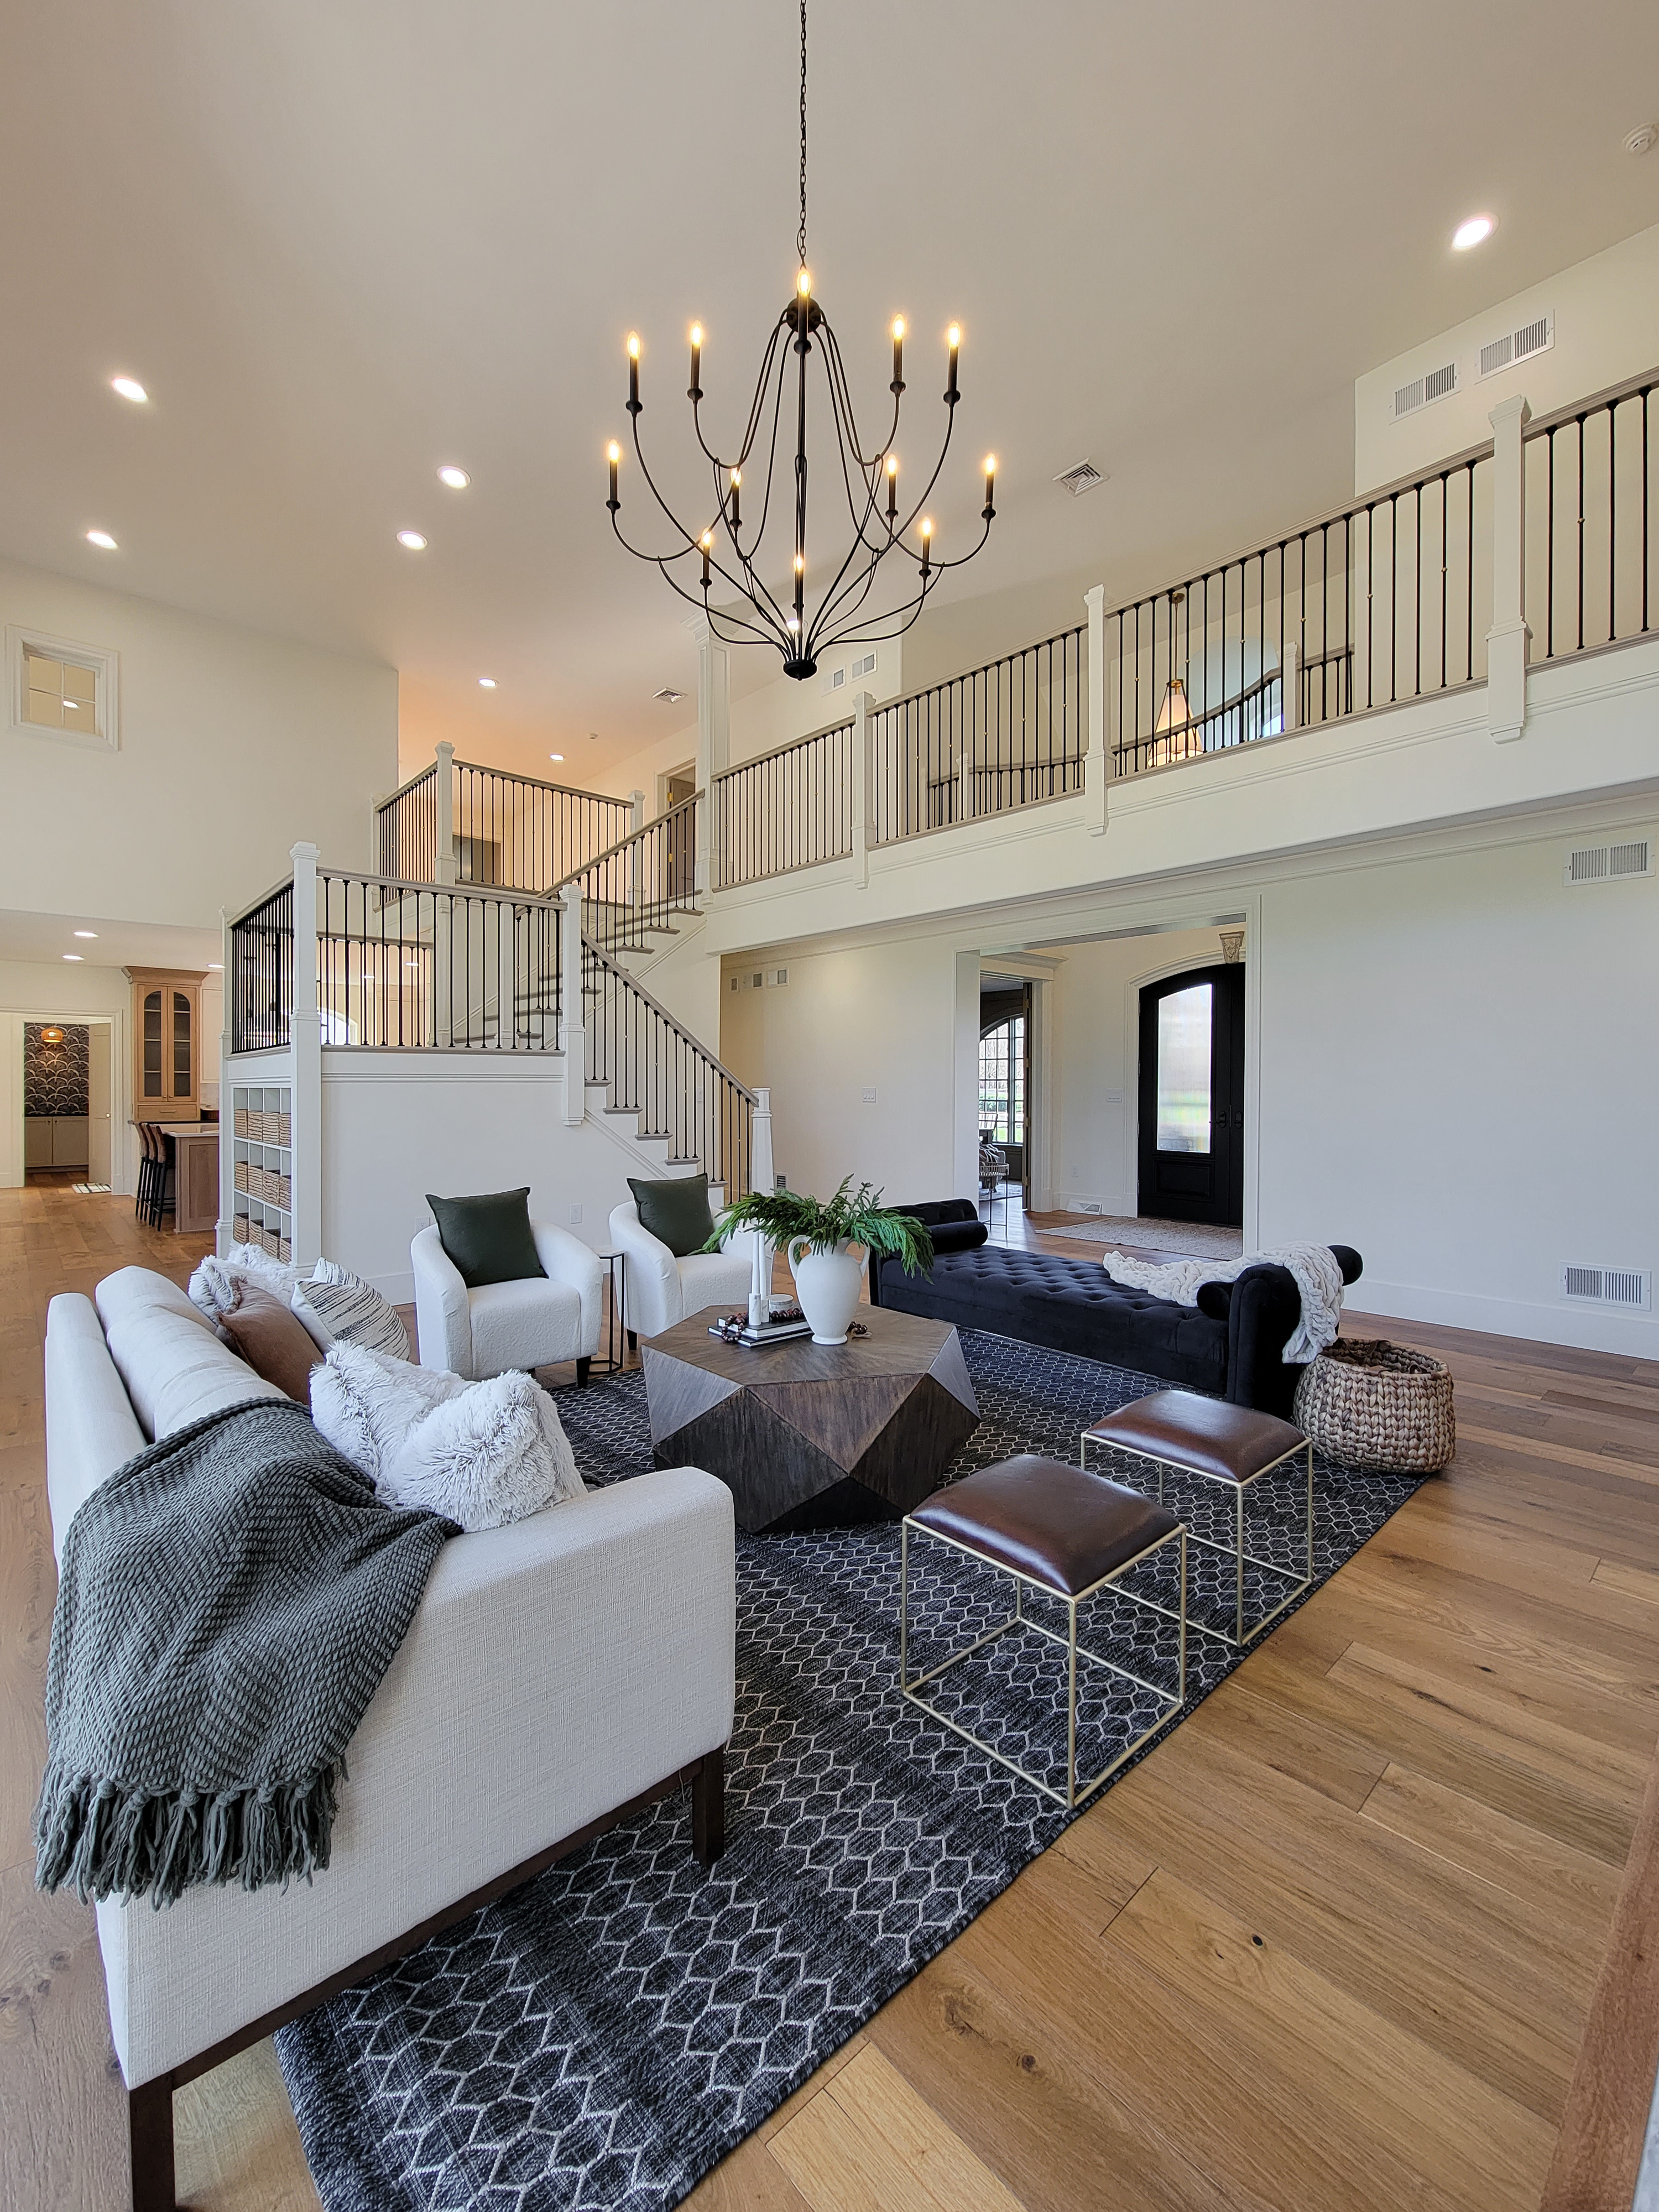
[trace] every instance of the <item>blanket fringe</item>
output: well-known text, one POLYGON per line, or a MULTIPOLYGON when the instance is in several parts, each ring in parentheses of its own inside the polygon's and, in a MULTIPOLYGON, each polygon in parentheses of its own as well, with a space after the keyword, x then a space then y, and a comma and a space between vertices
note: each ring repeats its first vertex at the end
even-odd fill
POLYGON ((158 1792, 95 1776, 68 1773, 55 1763, 47 1768, 35 1814, 36 1885, 46 1891, 71 1886, 83 1899, 132 1899, 148 1893, 157 1909, 173 1903, 190 1887, 238 1881, 248 1892, 326 1869, 341 1765, 335 1761, 308 1779, 264 1784, 241 1790, 158 1792))

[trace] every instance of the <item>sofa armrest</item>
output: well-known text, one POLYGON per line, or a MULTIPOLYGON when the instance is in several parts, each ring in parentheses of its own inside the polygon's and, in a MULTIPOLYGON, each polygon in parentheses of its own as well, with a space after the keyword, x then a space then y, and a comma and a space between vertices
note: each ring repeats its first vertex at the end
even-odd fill
POLYGON ((1227 1400, 1289 1419, 1301 1366, 1284 1362, 1284 1346, 1296 1328, 1301 1315, 1300 1292, 1290 1271, 1275 1263, 1265 1262, 1246 1268, 1233 1282, 1226 1314, 1228 1337, 1227 1400))
POLYGON ((604 1270, 597 1254, 567 1230, 556 1224, 532 1222, 531 1228, 538 1256, 547 1277, 578 1291, 580 1301, 580 1357, 591 1357, 598 1348, 602 1317, 604 1270))
POLYGON ((624 1255, 624 1303, 626 1328, 641 1334, 654 1335, 684 1318, 684 1299, 678 1264, 672 1252, 639 1223, 637 1206, 629 1200, 614 1208, 608 1219, 612 1246, 624 1255))
POLYGON ((468 1294, 465 1281, 443 1249, 438 1228, 430 1226, 417 1232, 410 1247, 416 1297, 419 1364, 431 1369, 472 1377, 472 1348, 468 1294))
POLYGON ((115 2045, 130 2089, 163 2073, 293 1999, 725 1743, 733 1723, 735 1615, 733 1513, 730 1491, 701 1469, 685 1468, 629 1479, 507 1527, 454 1538, 439 1556, 416 1617, 350 1745, 328 1869, 287 1889, 194 1888, 160 1914, 144 1899, 97 1908, 115 2045))

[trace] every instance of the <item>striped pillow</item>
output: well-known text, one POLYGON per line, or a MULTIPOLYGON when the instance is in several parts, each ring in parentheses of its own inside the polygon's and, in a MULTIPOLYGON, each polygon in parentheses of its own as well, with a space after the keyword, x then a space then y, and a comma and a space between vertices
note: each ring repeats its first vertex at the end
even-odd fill
MULTIPOLYGON (((393 1308, 379 1292, 356 1277, 338 1281, 314 1279, 298 1286, 295 1293, 295 1310, 307 1308, 328 1340, 351 1343, 407 1362, 410 1350, 406 1330, 393 1308)), ((331 1273, 343 1275, 346 1271, 331 1268, 331 1273)))

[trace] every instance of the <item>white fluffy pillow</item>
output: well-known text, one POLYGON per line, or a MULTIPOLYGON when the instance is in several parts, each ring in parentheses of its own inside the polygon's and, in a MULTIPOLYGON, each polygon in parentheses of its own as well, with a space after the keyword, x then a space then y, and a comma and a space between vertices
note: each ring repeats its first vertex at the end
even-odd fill
POLYGON ((501 1526, 586 1492, 552 1401, 531 1376, 514 1371, 480 1383, 413 1365, 360 1346, 337 1341, 311 1376, 312 1416, 322 1435, 371 1476, 382 1502, 426 1508, 473 1530, 501 1526))
POLYGON ((289 1304, 298 1277, 297 1270, 273 1259, 259 1247, 234 1243, 223 1259, 210 1254, 196 1268, 188 1284, 188 1296, 210 1317, 231 1310, 238 1302, 238 1279, 250 1279, 289 1304))

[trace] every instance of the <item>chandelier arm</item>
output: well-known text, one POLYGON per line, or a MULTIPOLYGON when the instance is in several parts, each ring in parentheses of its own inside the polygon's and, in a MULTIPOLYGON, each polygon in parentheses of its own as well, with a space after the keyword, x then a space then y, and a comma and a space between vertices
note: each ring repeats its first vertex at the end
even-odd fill
MULTIPOLYGON (((763 627, 745 623, 725 610, 710 608, 699 592, 689 590, 669 572, 668 561, 674 556, 640 555, 641 558, 659 568, 670 588, 683 599, 705 615, 713 628, 716 617, 749 631, 757 640, 787 649, 785 641, 772 635, 763 627)), ((732 637, 726 641, 738 642, 743 641, 732 637)), ((630 553, 636 550, 629 546, 630 553)))
MULTIPOLYGON (((835 619, 836 611, 848 595, 856 592, 860 605, 870 589, 881 562, 896 542, 890 539, 881 546, 872 546, 864 535, 864 528, 853 507, 850 481, 848 484, 849 512, 854 525, 854 539, 820 604, 813 620, 812 633, 816 640, 824 622, 835 619), (857 549, 861 546, 869 556, 859 574, 849 577, 848 571, 854 568, 857 549)), ((866 507, 866 520, 875 502, 872 488, 866 507)))
POLYGON ((849 579, 841 590, 822 603, 814 618, 812 632, 812 650, 816 653, 837 633, 836 625, 857 619, 874 584, 878 564, 872 561, 855 576, 849 579))
POLYGON ((847 441, 861 471, 878 470, 896 433, 900 398, 895 395, 893 425, 886 444, 870 459, 865 458, 858 440, 856 418, 839 343, 826 315, 821 326, 820 336, 826 340, 826 361, 829 365, 832 409, 836 413, 838 431, 843 412, 847 428, 847 441))
POLYGON ((692 400, 694 428, 700 447, 716 471, 728 472, 732 466, 740 469, 746 464, 758 422, 764 411, 764 398, 773 356, 781 332, 787 327, 785 316, 781 316, 770 336, 763 356, 741 449, 733 461, 726 462, 708 446, 702 434, 700 418, 701 397, 692 400))
POLYGON ((933 559, 929 564, 932 569, 950 569, 968 564, 981 550, 988 538, 991 526, 989 520, 984 520, 980 539, 969 551, 951 560, 933 559))
POLYGON ((788 351, 787 346, 779 356, 776 386, 773 408, 772 431, 769 447, 765 485, 759 522, 751 534, 751 552, 746 556, 742 554, 728 526, 728 535, 732 535, 733 548, 744 562, 746 574, 752 575, 752 562, 764 538, 769 512, 776 459, 777 437, 780 426, 783 386, 788 369, 788 351))
POLYGON ((850 629, 836 630, 825 640, 822 649, 827 652, 851 643, 891 641, 905 635, 919 618, 929 592, 933 589, 938 568, 930 569, 928 583, 912 599, 878 619, 881 625, 896 622, 896 627, 875 627, 862 630, 856 623, 850 629), (899 615, 904 616, 903 621, 896 621, 899 615))
MULTIPOLYGON (((668 504, 654 482, 644 457, 638 430, 638 418, 636 415, 632 418, 632 439, 641 474, 659 507, 672 526, 685 541, 684 550, 696 548, 697 538, 688 532, 668 504)), ((647 555, 647 558, 668 557, 647 555)))

